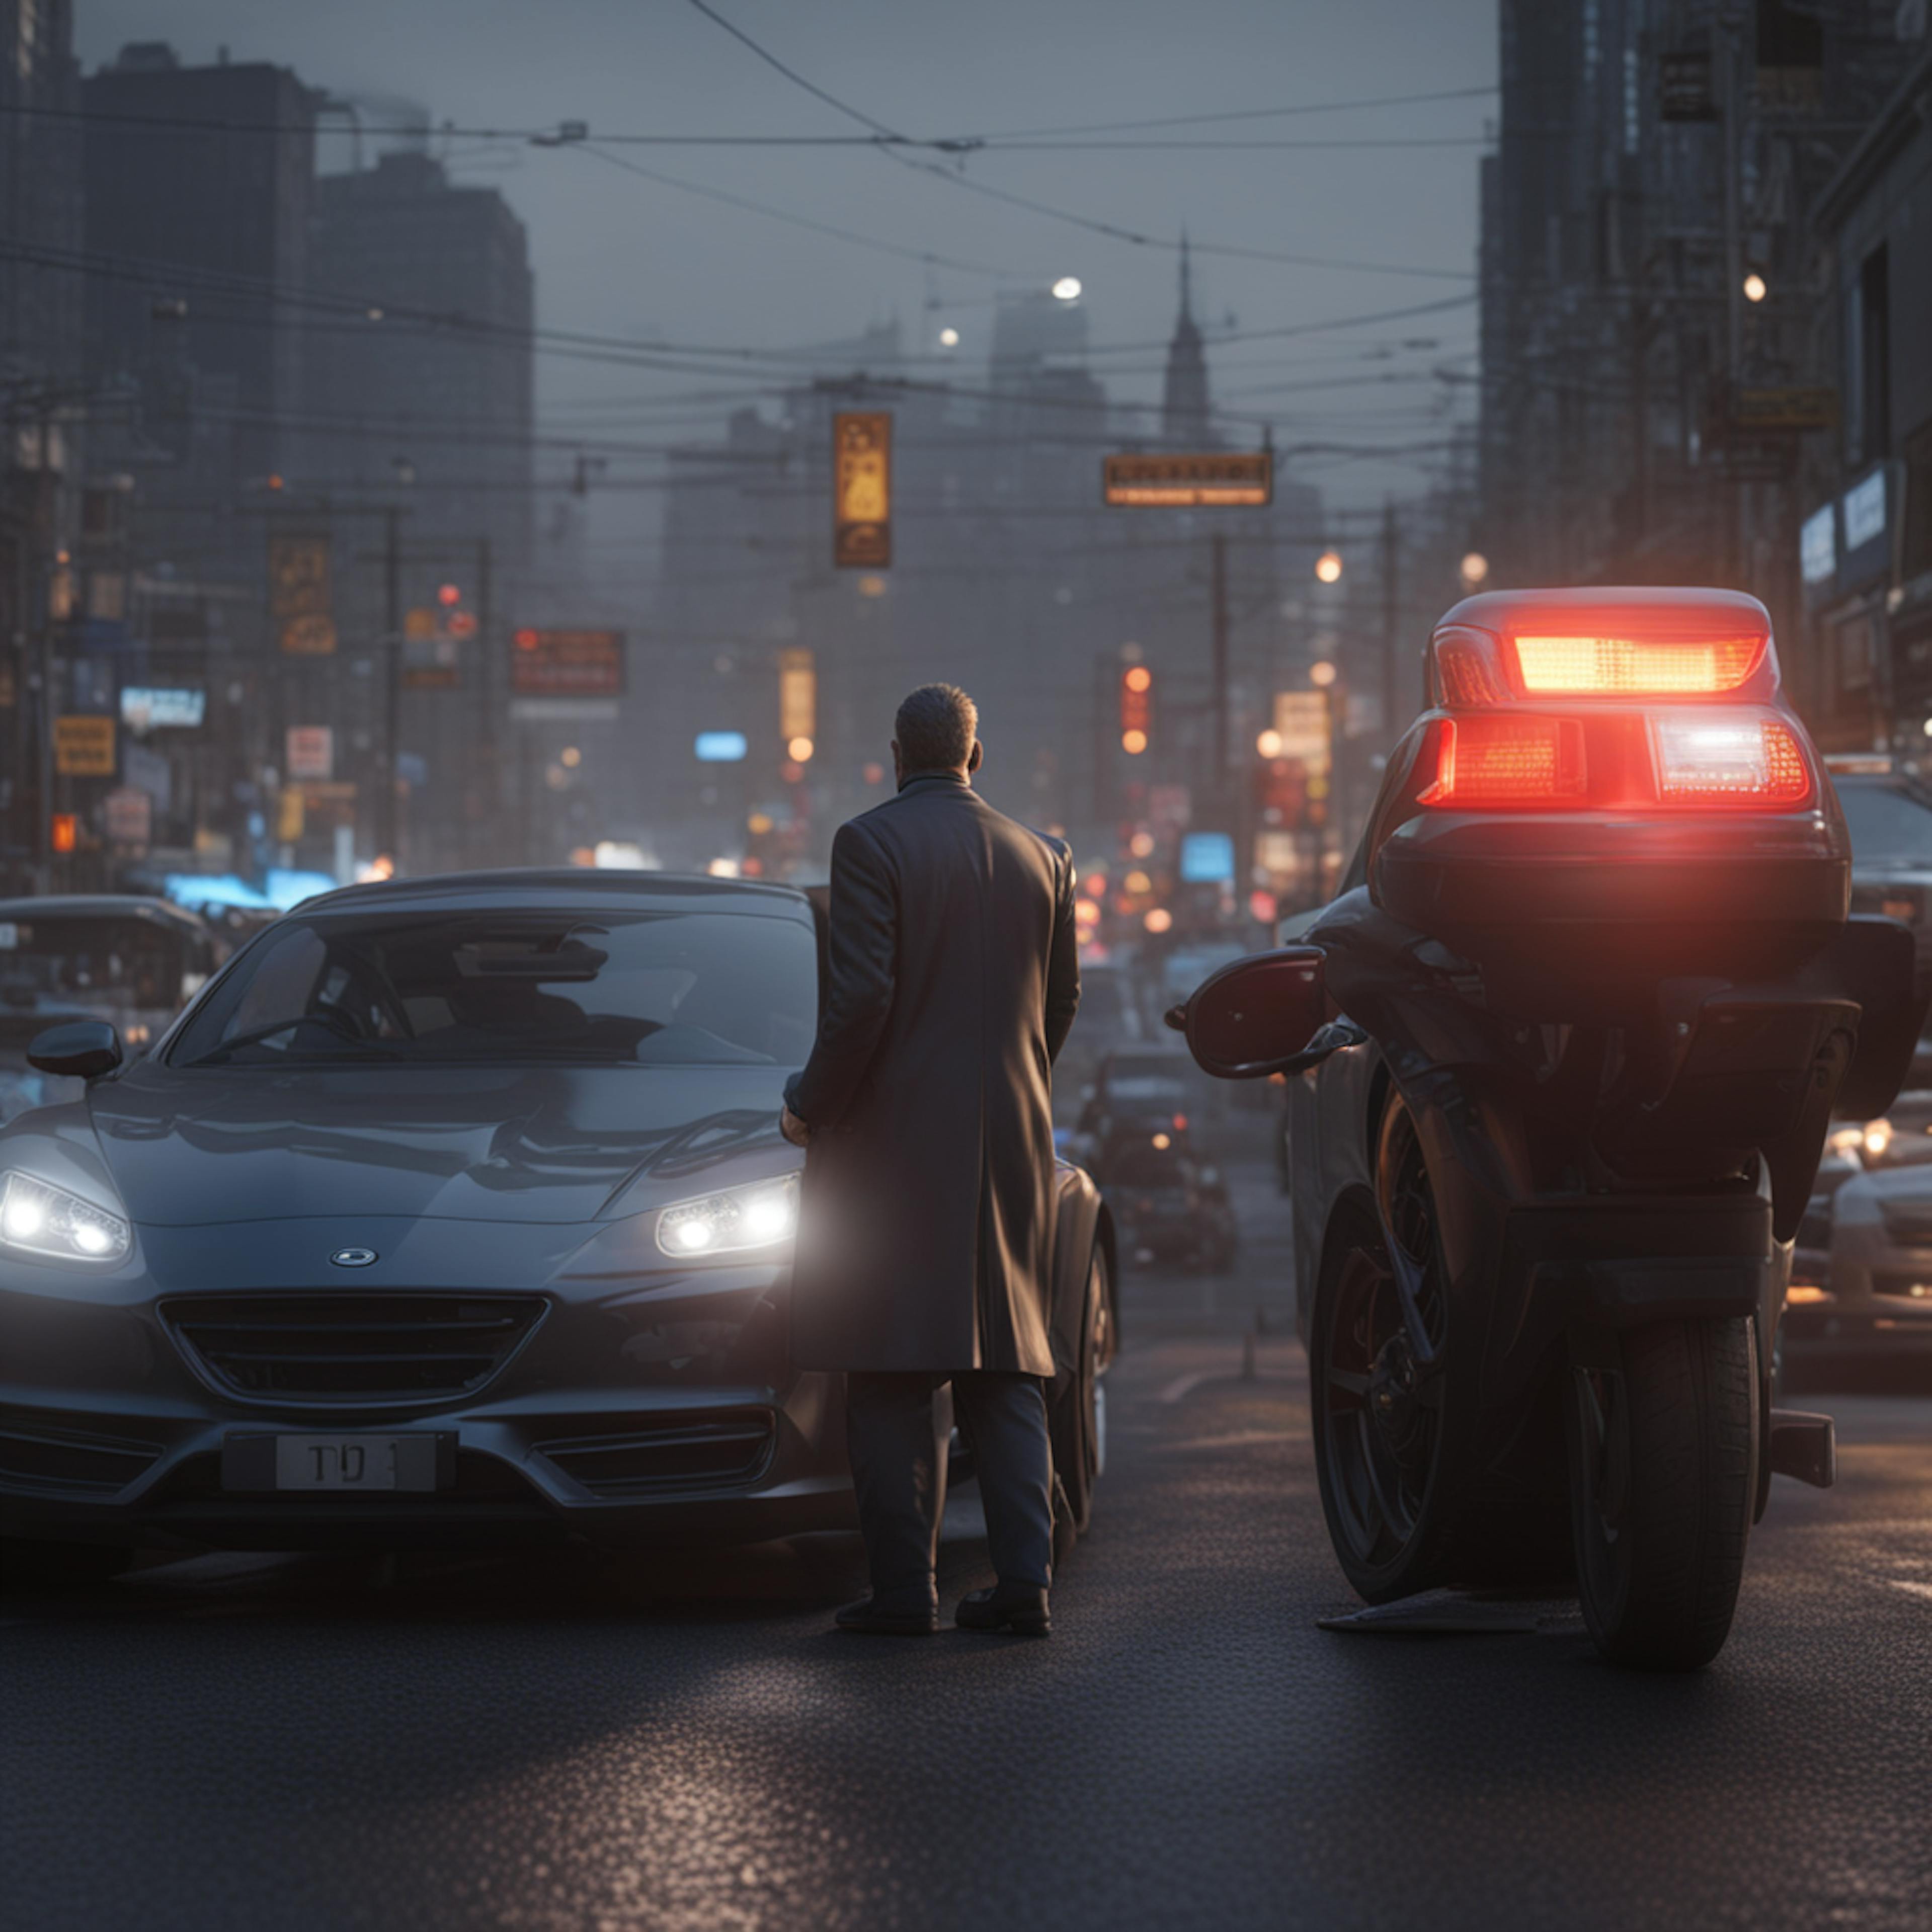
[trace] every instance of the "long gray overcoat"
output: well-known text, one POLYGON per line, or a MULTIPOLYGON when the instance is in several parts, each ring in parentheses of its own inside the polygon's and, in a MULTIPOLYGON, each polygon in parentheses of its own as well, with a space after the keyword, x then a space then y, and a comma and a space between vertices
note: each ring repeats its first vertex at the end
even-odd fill
POLYGON ((802 1367, 883 1371, 1054 1372, 1047 1327, 1053 1200, 1050 1066, 1066 1035, 1079 998, 1072 866, 1067 848, 1003 816, 954 774, 915 774, 892 799, 840 827, 832 844, 828 981, 814 1052, 787 1090, 791 1106, 811 1129, 793 1294, 794 1354, 802 1367))

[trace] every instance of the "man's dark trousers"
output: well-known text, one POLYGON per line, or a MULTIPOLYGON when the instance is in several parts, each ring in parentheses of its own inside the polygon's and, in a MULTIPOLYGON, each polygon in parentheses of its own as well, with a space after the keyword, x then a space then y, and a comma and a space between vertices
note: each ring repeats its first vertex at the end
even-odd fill
POLYGON ((950 1381, 954 1418, 972 1449, 986 1520, 989 1556, 1000 1582, 1047 1589, 1051 1583, 1052 1544, 1052 1463, 1043 1393, 1039 1378, 1018 1373, 978 1371, 956 1373, 852 1372, 847 1376, 848 1451, 876 1600, 886 1609, 917 1609, 936 1604, 935 1564, 944 1499, 948 1444, 934 1394, 950 1381))

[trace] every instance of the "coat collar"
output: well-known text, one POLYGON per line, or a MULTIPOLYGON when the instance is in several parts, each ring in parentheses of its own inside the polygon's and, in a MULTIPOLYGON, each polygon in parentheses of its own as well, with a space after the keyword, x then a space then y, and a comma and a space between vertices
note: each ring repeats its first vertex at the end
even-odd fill
POLYGON ((916 786, 951 786, 965 791, 971 789, 970 779, 960 773, 950 770, 938 770, 913 772, 908 775, 900 784, 898 790, 902 795, 916 786))

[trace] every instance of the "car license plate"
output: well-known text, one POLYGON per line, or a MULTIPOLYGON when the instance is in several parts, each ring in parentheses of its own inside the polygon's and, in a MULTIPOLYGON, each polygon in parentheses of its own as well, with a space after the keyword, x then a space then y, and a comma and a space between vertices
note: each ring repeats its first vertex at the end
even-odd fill
POLYGON ((222 1487, 228 1492, 325 1492, 339 1494, 436 1491, 454 1485, 457 1437, 454 1431, 384 1434, 356 1431, 296 1433, 237 1432, 228 1436, 222 1447, 222 1487))
POLYGON ((278 1490, 388 1491, 392 1490, 433 1491, 437 1486, 435 1439, 428 1436, 386 1436, 359 1434, 280 1435, 275 1439, 275 1486, 278 1490))

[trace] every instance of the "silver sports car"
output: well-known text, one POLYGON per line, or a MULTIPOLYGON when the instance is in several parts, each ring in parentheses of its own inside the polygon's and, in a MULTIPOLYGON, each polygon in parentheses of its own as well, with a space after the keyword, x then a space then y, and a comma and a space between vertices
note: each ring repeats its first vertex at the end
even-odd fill
MULTIPOLYGON (((0 1524, 10 1560, 106 1574, 139 1546, 279 1548, 574 1534, 610 1546, 654 1535, 750 1540, 852 1521, 838 1378, 795 1369, 788 1353, 790 1251, 802 1159, 776 1131, 783 1082, 812 1045, 822 934, 807 893, 740 881, 574 871, 476 874, 351 888, 311 902, 256 937, 192 1001, 148 1057, 125 1062, 111 1026, 82 1021, 35 1042, 35 1064, 88 1081, 80 1100, 29 1112, 0 1129, 0 1524)), ((1083 1527, 1103 1456, 1102 1374, 1116 1335, 1113 1230, 1091 1179, 1063 1165, 1054 1266, 1053 1435, 1066 1522, 1083 1527)))

